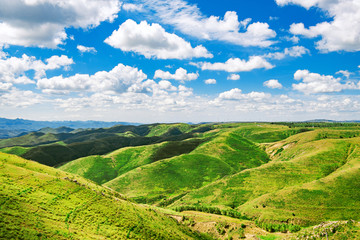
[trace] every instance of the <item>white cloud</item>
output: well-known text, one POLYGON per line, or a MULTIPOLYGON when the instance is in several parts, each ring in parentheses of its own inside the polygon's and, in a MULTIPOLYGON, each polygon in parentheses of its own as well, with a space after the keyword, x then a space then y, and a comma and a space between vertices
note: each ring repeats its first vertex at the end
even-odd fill
POLYGON ((122 5, 122 9, 126 10, 124 11, 135 12, 135 11, 139 12, 143 11, 143 7, 142 5, 138 5, 129 3, 126 3, 122 5))
POLYGON ((264 55, 264 56, 268 58, 280 60, 283 59, 288 56, 293 57, 301 57, 302 55, 309 54, 310 52, 308 49, 302 46, 294 46, 290 48, 285 48, 283 52, 279 52, 271 53, 264 55))
POLYGON ((147 80, 141 83, 143 87, 148 89, 150 91, 146 92, 130 91, 117 93, 105 92, 97 92, 89 96, 73 97, 65 99, 59 98, 55 100, 55 105, 61 108, 65 109, 65 111, 70 112, 82 111, 87 108, 93 111, 107 111, 111 110, 115 113, 114 109, 122 109, 125 114, 126 111, 139 109, 143 112, 147 112, 151 111, 159 113, 159 112, 180 111, 187 111, 191 109, 197 110, 200 100, 202 105, 202 99, 194 99, 193 94, 193 90, 182 85, 179 85, 178 88, 172 85, 170 81, 163 80, 158 83, 152 80, 147 80))
POLYGON ((309 9, 311 7, 315 6, 318 1, 319 0, 309 0, 305 1, 301 0, 276 0, 276 3, 281 6, 283 6, 289 4, 297 4, 302 6, 307 9, 309 9))
POLYGON ((360 51, 360 1, 356 0, 311 0, 307 1, 295 0, 275 0, 279 5, 296 4, 304 7, 308 9, 311 7, 318 7, 327 13, 334 20, 327 22, 322 22, 310 27, 306 28, 303 23, 295 23, 291 25, 290 32, 296 35, 301 35, 305 37, 312 38, 320 36, 321 40, 316 43, 317 50, 318 49, 325 52, 332 51, 360 51))
POLYGON ((265 86, 269 88, 276 89, 281 89, 283 87, 281 83, 279 83, 279 81, 275 79, 271 79, 271 80, 266 81, 262 84, 265 86))
POLYGON ((58 69, 62 67, 66 70, 68 69, 70 65, 74 64, 74 63, 73 59, 68 57, 64 55, 58 56, 55 55, 45 60, 47 63, 46 67, 45 65, 45 70, 51 70, 58 69))
POLYGON ((306 94, 327 93, 334 92, 339 92, 346 89, 358 89, 358 86, 351 82, 341 83, 342 78, 335 78, 330 75, 321 75, 317 73, 312 73, 307 70, 297 70, 294 75, 294 79, 299 81, 302 80, 302 82, 298 84, 292 84, 293 89, 302 92, 306 94))
POLYGON ((171 84, 171 82, 165 80, 161 80, 158 84, 160 88, 160 89, 170 91, 176 91, 177 89, 176 87, 171 84))
POLYGON ((207 84, 216 84, 216 80, 214 79, 208 79, 204 81, 206 85, 207 84))
POLYGON ((118 48, 126 52, 134 52, 143 55, 147 58, 168 59, 187 59, 204 57, 205 58, 213 58, 212 54, 208 52, 206 48, 201 45, 193 48, 191 44, 175 34, 167 33, 163 27, 154 23, 150 25, 145 20, 138 24, 134 20, 128 19, 116 30, 104 42, 115 48, 118 48))
POLYGON ((1 44, 0 47, 0 59, 4 59, 9 55, 7 53, 3 51, 1 44))
POLYGON ((159 19, 164 23, 174 26, 178 30, 185 34, 202 39, 211 40, 218 40, 232 43, 237 45, 246 46, 252 46, 267 47, 273 44, 275 42, 270 40, 276 36, 275 31, 271 30, 267 23, 258 22, 250 23, 251 19, 238 20, 237 12, 231 11, 227 11, 222 19, 217 16, 212 16, 208 17, 203 15, 197 6, 190 4, 183 0, 139 0, 136 2, 141 2, 151 15, 155 15, 154 18, 159 19))
POLYGON ((73 91, 81 91, 100 92, 104 91, 117 92, 126 92, 129 88, 136 89, 136 85, 141 84, 141 82, 148 77, 142 71, 132 67, 123 65, 124 64, 119 64, 109 72, 103 71, 96 72, 94 75, 82 74, 76 74, 76 75, 64 78, 63 76, 58 76, 47 79, 48 78, 39 79, 36 86, 44 92, 49 93, 67 93, 73 91))
POLYGON ((12 83, 4 83, 0 82, 0 92, 2 92, 10 90, 13 85, 12 83))
POLYGON ((293 42, 295 44, 296 44, 300 41, 299 37, 295 36, 290 36, 292 37, 287 36, 283 38, 285 39, 285 40, 293 42))
POLYGON ((17 84, 30 84, 36 83, 27 76, 30 70, 35 72, 35 80, 45 75, 47 70, 52 70, 62 68, 67 69, 70 65, 74 63, 72 59, 64 55, 58 56, 53 56, 45 60, 46 63, 40 60, 38 60, 34 57, 30 57, 25 54, 23 54, 21 58, 13 57, 2 59, 0 59, 0 82, 5 82, 17 84))
POLYGON ((271 95, 267 93, 261 92, 253 92, 255 91, 246 94, 242 93, 242 90, 237 88, 235 88, 230 90, 219 94, 218 98, 215 99, 215 101, 226 100, 247 100, 260 101, 271 97, 271 95))
POLYGON ((9 91, 4 93, 5 94, 0 95, 0 106, 5 107, 15 107, 17 108, 28 107, 42 102, 43 98, 39 95, 31 91, 25 91, 19 90, 15 88, 13 88, 9 91))
POLYGON ((98 26, 103 21, 113 21, 117 16, 121 3, 117 0, 98 1, 90 0, 65 0, 67 1, 59 0, 12 0, 10 1, 2 1, 0 11, 0 45, 4 44, 26 46, 34 46, 50 48, 56 48, 59 44, 63 44, 67 36, 65 29, 69 27, 82 28, 89 28, 98 26))
POLYGON ((335 73, 337 74, 341 74, 347 78, 348 79, 352 73, 347 70, 341 70, 335 73))
POLYGON ((234 80, 235 81, 240 79, 240 75, 236 74, 232 74, 226 78, 229 80, 234 80))
POLYGON ((259 56, 251 56, 248 61, 237 58, 231 58, 224 63, 216 62, 218 63, 210 63, 206 62, 197 64, 201 67, 202 70, 220 70, 228 72, 242 72, 251 71, 255 69, 265 68, 266 69, 270 69, 274 67, 273 65, 266 61, 263 57, 259 56))
POLYGON ((160 70, 156 70, 154 75, 154 79, 161 79, 172 80, 176 80, 184 82, 185 81, 189 81, 196 80, 199 76, 199 74, 197 73, 188 73, 187 70, 180 67, 180 68, 177 69, 174 74, 169 73, 171 72, 165 71, 167 72, 160 70))
POLYGON ((88 52, 91 53, 95 53, 98 51, 93 47, 88 47, 81 45, 77 45, 77 49, 82 53, 88 52))

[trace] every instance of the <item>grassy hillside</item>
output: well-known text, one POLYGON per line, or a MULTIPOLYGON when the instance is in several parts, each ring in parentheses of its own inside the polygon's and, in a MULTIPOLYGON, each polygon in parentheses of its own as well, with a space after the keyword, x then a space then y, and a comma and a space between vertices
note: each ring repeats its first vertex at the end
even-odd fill
MULTIPOLYGON (((245 204, 240 209, 252 215, 257 216, 263 219, 269 218, 282 219, 293 219, 293 221, 308 224, 318 223, 319 220, 337 220, 360 219, 360 205, 359 201, 360 197, 360 162, 360 139, 357 138, 347 141, 347 148, 337 143, 336 148, 342 147, 348 152, 344 152, 342 156, 333 154, 333 158, 343 162, 338 166, 334 165, 323 170, 329 172, 325 176, 306 183, 285 188, 273 193, 267 194, 245 204), (256 208, 256 206, 266 206, 256 208)), ((317 164, 323 165, 319 160, 317 164)))
POLYGON ((282 141, 267 145, 267 152, 272 156, 272 161, 259 167, 245 170, 217 181, 192 192, 175 202, 172 206, 193 205, 217 206, 222 208, 233 207, 250 217, 280 221, 292 221, 304 224, 317 223, 324 220, 334 219, 346 219, 351 218, 360 219, 359 211, 353 212, 360 209, 360 204, 353 199, 358 199, 360 192, 355 189, 359 189, 359 158, 358 154, 360 143, 360 138, 339 138, 344 133, 338 133, 338 139, 327 139, 315 140, 325 133, 329 135, 335 130, 317 130, 299 134, 282 141), (333 177, 340 173, 339 177, 333 177), (310 199, 314 199, 313 203, 310 199))
POLYGON ((203 139, 188 139, 190 140, 178 141, 174 141, 148 145, 135 147, 125 147, 105 155, 89 156, 72 161, 60 167, 61 170, 77 174, 101 184, 105 183, 121 175, 138 167, 164 159, 183 154, 189 153, 205 140, 203 139))
MULTIPOLYGON (((141 202, 145 202, 152 203, 160 200, 172 202, 171 198, 177 198, 185 194, 189 191, 202 187, 216 180, 235 173, 243 169, 256 167, 270 160, 265 152, 253 143, 243 138, 230 129, 230 130, 217 131, 211 140, 206 141, 189 153, 165 159, 145 165, 121 175, 110 182, 105 183, 106 186, 117 190, 141 202)), ((215 133, 209 133, 204 136, 208 136, 215 133)))
POLYGON ((176 221, 154 210, 136 205, 123 199, 121 195, 111 190, 94 184, 80 177, 11 155, 0 153, 0 179, 1 183, 0 192, 0 239, 7 239, 124 239, 128 238, 135 239, 205 239, 206 237, 192 231, 183 225, 179 225, 176 221))
POLYGON ((15 155, 20 156, 24 154, 30 150, 32 148, 28 147, 15 146, 13 147, 8 147, 0 149, 0 152, 11 154, 15 155))
POLYGON ((17 137, 8 139, 0 140, 0 148, 15 146, 35 146, 41 144, 45 144, 58 141, 65 139, 68 134, 57 134, 47 133, 37 132, 33 132, 19 137, 17 137))

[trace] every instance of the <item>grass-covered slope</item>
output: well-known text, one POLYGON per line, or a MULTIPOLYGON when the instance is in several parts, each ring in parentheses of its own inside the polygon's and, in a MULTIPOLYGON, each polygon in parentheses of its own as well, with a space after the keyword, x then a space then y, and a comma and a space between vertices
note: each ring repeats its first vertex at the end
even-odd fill
POLYGON ((148 208, 142 207, 125 200, 118 193, 90 182, 80 177, 11 155, 0 153, 0 239, 127 239, 200 239, 205 238, 179 224, 174 220, 162 214, 148 208))
POLYGON ((101 155, 89 156, 74 160, 60 167, 61 170, 77 174, 101 184, 105 183, 121 175, 138 167, 164 159, 183 154, 189 153, 205 140, 196 138, 182 141, 174 141, 135 147, 125 147, 105 155, 101 155))
POLYGON ((1 140, 0 141, 0 148, 15 146, 35 146, 37 145, 50 143, 59 141, 64 139, 71 134, 63 134, 65 133, 59 134, 47 133, 37 132, 33 132, 28 134, 18 137, 1 140))
POLYGON ((201 144, 190 153, 168 158, 137 168, 126 173, 105 184, 107 186, 117 190, 139 201, 154 202, 161 199, 170 199, 206 185, 216 180, 235 173, 243 169, 256 167, 269 161, 269 159, 265 152, 253 143, 243 138, 231 130, 218 131, 212 139, 201 144))
POLYGON ((11 147, 1 148, 0 151, 1 152, 15 155, 20 156, 24 154, 30 150, 32 148, 28 147, 14 146, 15 147, 11 147))
POLYGON ((290 137, 285 140, 268 145, 268 152, 272 158, 272 161, 259 167, 245 170, 217 181, 192 192, 175 202, 172 206, 201 204, 206 206, 233 207, 250 217, 283 221, 294 220, 303 224, 332 219, 345 219, 349 218, 360 219, 359 215, 352 212, 360 209, 360 204, 354 200, 359 198, 359 165, 360 161, 358 153, 360 144, 360 138, 353 138, 345 139, 340 137, 342 133, 335 134, 332 139, 318 137, 326 133, 330 135, 334 130, 318 130, 310 132, 302 133, 290 137), (340 177, 335 177, 338 173, 340 177))
POLYGON ((264 219, 274 219, 281 220, 292 219, 293 222, 297 222, 305 224, 312 224, 327 220, 345 220, 352 219, 359 220, 360 218, 360 154, 360 138, 355 138, 342 143, 338 140, 332 140, 335 149, 337 149, 337 153, 330 156, 334 163, 324 168, 320 166, 324 165, 322 161, 315 162, 322 171, 323 177, 319 177, 312 181, 305 183, 284 188, 278 191, 267 194, 248 202, 239 208, 251 215, 264 219))

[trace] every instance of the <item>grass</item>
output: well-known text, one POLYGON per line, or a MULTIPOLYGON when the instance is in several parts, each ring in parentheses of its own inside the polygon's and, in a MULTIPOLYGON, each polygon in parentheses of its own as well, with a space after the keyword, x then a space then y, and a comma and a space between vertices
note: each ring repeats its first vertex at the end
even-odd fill
POLYGON ((123 199, 118 193, 94 184, 80 177, 11 155, 0 153, 0 179, 2 183, 0 187, 0 239, 7 239, 17 238, 26 239, 123 239, 127 238, 136 239, 208 239, 208 237, 195 232, 183 225, 179 225, 172 219, 157 211, 136 205, 123 199))

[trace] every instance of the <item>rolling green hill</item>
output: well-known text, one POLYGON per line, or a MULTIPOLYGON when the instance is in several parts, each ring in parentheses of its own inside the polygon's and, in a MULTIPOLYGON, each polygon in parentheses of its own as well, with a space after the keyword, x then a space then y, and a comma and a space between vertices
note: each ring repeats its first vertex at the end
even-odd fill
POLYGON ((196 138, 180 141, 172 141, 161 144, 151 144, 144 146, 123 148, 109 154, 100 156, 90 156, 70 162, 61 167, 62 170, 75 173, 121 192, 125 194, 139 202, 167 204, 195 189, 197 189, 217 180, 244 170, 260 166, 270 160, 263 148, 249 139, 258 139, 262 137, 269 142, 285 138, 302 131, 301 129, 290 129, 284 126, 265 124, 243 123, 245 124, 233 124, 201 125, 192 129, 183 124, 166 125, 162 124, 152 126, 152 132, 163 135, 171 132, 174 128, 186 131, 198 132, 196 138))
POLYGON ((241 170, 258 166, 270 160, 265 152, 253 143, 235 134, 233 130, 228 130, 219 132, 209 140, 201 144, 188 154, 184 154, 161 160, 132 170, 125 173, 105 184, 107 186, 123 193, 141 202, 153 203, 160 200, 165 201, 206 185, 216 180, 235 173, 241 170))
POLYGON ((171 206, 194 205, 216 206, 221 208, 234 207, 240 212, 251 218, 259 218, 260 220, 289 221, 305 225, 331 219, 360 219, 360 203, 353 200, 359 198, 359 168, 360 164, 359 155, 360 138, 340 138, 344 132, 333 135, 335 139, 325 139, 315 140, 325 133, 329 135, 335 130, 321 130, 303 133, 290 137, 286 140, 267 145, 267 152, 272 156, 272 161, 255 168, 245 170, 191 192, 176 202, 171 206))
POLYGON ((0 192, 0 239, 124 239, 128 238, 135 239, 207 239, 206 235, 201 235, 178 223, 174 220, 158 212, 146 207, 139 206, 126 200, 119 194, 107 188, 102 187, 80 177, 11 155, 0 153, 0 179, 1 183, 0 192))

